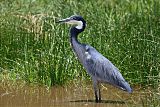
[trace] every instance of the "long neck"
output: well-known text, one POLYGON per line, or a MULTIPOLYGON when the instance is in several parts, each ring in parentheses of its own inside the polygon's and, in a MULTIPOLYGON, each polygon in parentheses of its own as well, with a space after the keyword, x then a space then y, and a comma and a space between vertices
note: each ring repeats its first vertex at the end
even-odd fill
POLYGON ((74 48, 74 44, 82 44, 78 41, 77 37, 78 39, 78 34, 82 32, 84 29, 82 30, 80 30, 74 27, 73 26, 70 30, 70 41, 73 48, 74 48))
POLYGON ((80 28, 82 29, 77 29, 76 27, 72 27, 70 30, 70 36, 71 34, 70 39, 70 41, 73 47, 73 42, 72 44, 73 40, 78 43, 79 43, 77 39, 78 38, 78 34, 84 31, 84 30, 86 26, 86 22, 84 21, 80 28))
POLYGON ((83 29, 80 30, 74 27, 73 26, 70 30, 70 40, 72 47, 73 50, 80 61, 82 64, 83 62, 82 58, 83 60, 83 53, 84 45, 79 42, 77 38, 78 38, 78 34, 82 32, 84 29, 82 30, 83 29))
POLYGON ((70 40, 72 47, 73 45, 73 41, 77 42, 78 43, 79 43, 78 38, 77 40, 78 36, 79 33, 75 27, 72 27, 70 30, 70 40))

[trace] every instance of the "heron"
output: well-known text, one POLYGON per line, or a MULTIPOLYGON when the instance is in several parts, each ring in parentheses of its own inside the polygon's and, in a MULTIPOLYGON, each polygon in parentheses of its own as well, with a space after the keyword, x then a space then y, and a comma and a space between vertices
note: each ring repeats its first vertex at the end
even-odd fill
POLYGON ((80 62, 86 70, 91 77, 91 78, 93 82, 93 86, 95 97, 95 102, 97 103, 102 101, 101 99, 100 84, 103 83, 107 83, 119 88, 130 93, 132 92, 132 89, 129 84, 123 77, 118 68, 113 65, 111 61, 110 61, 100 53, 94 48, 88 44, 80 43, 77 38, 78 38, 78 34, 79 34, 85 30, 86 26, 86 22, 82 16, 78 15, 73 15, 69 17, 64 19, 58 20, 57 23, 64 23, 71 24, 72 26, 70 30, 70 41, 72 48, 74 52, 78 58, 80 62))

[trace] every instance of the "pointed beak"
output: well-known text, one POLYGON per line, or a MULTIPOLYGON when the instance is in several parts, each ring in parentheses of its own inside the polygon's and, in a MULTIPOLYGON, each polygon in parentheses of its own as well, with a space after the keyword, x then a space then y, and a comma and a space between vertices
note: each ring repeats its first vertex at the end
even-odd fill
POLYGON ((70 21, 72 19, 69 18, 65 18, 67 19, 63 19, 56 22, 57 23, 66 23, 70 21))

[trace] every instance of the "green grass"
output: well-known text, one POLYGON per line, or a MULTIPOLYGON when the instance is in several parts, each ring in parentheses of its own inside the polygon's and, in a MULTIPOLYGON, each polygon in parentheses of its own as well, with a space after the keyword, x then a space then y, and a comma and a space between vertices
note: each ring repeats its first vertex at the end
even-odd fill
POLYGON ((160 73, 159 75, 160 65, 160 4, 159 0, 106 0, 108 1, 98 0, 97 2, 89 0, 50 0, 1 0, 0 3, 0 71, 0 80, 3 80, 5 74, 9 80, 23 80, 29 83, 44 84, 49 86, 57 84, 63 84, 69 81, 75 80, 80 77, 84 79, 88 76, 83 68, 74 55, 70 46, 69 39, 69 31, 68 33, 69 26, 65 25, 56 24, 55 20, 68 17, 74 14, 80 14, 87 20, 87 28, 79 37, 80 41, 89 44, 93 46, 116 65, 120 70, 123 75, 132 85, 136 84, 157 86, 159 83, 160 73))
POLYGON ((73 81, 78 81, 79 79, 85 80, 89 78, 89 77, 79 62, 75 57, 70 46, 69 39, 69 25, 56 24, 55 21, 59 19, 68 17, 74 14, 80 14, 87 20, 87 29, 79 36, 79 40, 84 43, 87 43, 93 46, 100 52, 110 60, 118 67, 125 78, 133 87, 138 84, 144 86, 144 90, 147 87, 153 86, 150 94, 142 99, 142 106, 146 107, 149 106, 154 107, 159 106, 159 102, 160 72, 159 74, 160 66, 160 0, 101 0, 95 1, 87 0, 0 0, 0 73, 0 79, 2 86, 10 87, 18 89, 17 85, 22 88, 25 83, 51 86, 56 85, 63 85, 68 82, 73 81))

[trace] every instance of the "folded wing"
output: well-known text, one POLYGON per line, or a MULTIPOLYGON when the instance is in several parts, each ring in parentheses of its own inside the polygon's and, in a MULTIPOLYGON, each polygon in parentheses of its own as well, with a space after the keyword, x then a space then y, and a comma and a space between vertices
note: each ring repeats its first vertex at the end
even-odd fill
POLYGON ((86 45, 85 58, 86 60, 85 67, 90 75, 94 78, 96 78, 98 81, 110 83, 111 84, 122 89, 123 90, 128 91, 130 94, 132 91, 132 90, 130 86, 125 80, 117 68, 106 58, 101 54, 94 48, 88 45, 86 45))

